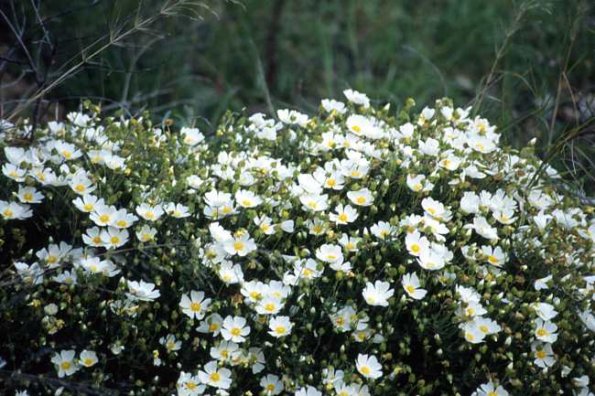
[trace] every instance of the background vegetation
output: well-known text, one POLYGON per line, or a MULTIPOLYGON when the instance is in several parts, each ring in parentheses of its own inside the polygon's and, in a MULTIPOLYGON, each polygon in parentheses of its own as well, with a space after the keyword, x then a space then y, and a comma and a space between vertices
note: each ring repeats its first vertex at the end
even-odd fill
POLYGON ((182 124, 197 124, 208 133, 227 109, 271 112, 275 108, 290 106, 311 111, 322 97, 338 97, 347 86, 364 91, 378 102, 391 101, 397 105, 411 95, 420 107, 443 96, 452 97, 461 106, 474 104, 505 132, 506 143, 520 145, 537 136, 539 152, 545 158, 553 158, 565 173, 573 191, 585 198, 592 196, 594 179, 593 118, 595 111, 595 16, 592 4, 582 0, 493 1, 459 0, 366 0, 287 1, 283 0, 202 1, 182 0, 81 0, 76 2, 61 0, 9 0, 1 3, 0 38, 1 115, 5 118, 63 116, 67 111, 78 108, 83 97, 102 103, 105 111, 122 110, 133 114, 149 108, 157 118, 171 118, 182 124))

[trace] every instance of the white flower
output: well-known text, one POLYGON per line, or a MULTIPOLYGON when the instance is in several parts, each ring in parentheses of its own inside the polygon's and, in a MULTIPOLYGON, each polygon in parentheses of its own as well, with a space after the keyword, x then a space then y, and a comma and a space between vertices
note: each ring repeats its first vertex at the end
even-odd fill
POLYGON ((220 332, 223 321, 223 318, 219 314, 215 313, 208 316, 205 320, 201 321, 199 326, 197 327, 197 331, 204 333, 211 333, 216 337, 220 332))
POLYGON ((320 391, 313 387, 308 385, 308 386, 300 388, 301 389, 296 390, 295 395, 296 396, 321 396, 323 395, 320 391))
POLYGON ((344 114, 347 110, 345 104, 342 102, 332 99, 324 99, 321 101, 321 105, 324 109, 326 111, 330 113, 334 111, 335 112, 340 114, 344 114))
POLYGON ((127 228, 134 224, 138 219, 137 217, 132 214, 127 212, 125 209, 122 209, 117 211, 114 217, 111 226, 121 229, 127 228))
POLYGON ((102 203, 97 202, 94 206, 94 208, 90 215, 90 219, 97 225, 101 227, 111 225, 117 213, 117 209, 113 206, 109 206, 102 203))
POLYGON ((489 382, 481 385, 471 396, 507 396, 510 394, 501 386, 496 386, 493 382, 489 382))
POLYGON ((482 333, 487 336, 488 335, 495 334, 501 331, 501 327, 494 321, 486 317, 478 316, 473 319, 473 323, 476 328, 482 333))
POLYGON ((242 282, 244 278, 244 275, 240 265, 238 264, 234 264, 228 261, 224 261, 217 270, 217 274, 219 277, 226 285, 235 284, 242 282))
POLYGON ((407 234, 405 240, 406 248, 409 253, 410 254, 418 258, 422 253, 428 252, 430 248, 430 244, 428 239, 424 235, 422 237, 418 230, 407 234))
POLYGON ((344 258, 341 247, 342 246, 329 244, 324 244, 316 250, 316 258, 324 262, 332 264, 339 264, 343 263, 344 258))
POLYGON ((472 224, 467 225, 464 227, 473 229, 480 235, 485 238, 491 240, 497 240, 498 238, 497 228, 491 226, 486 219, 482 216, 475 216, 472 224))
POLYGON ((94 365, 98 362, 98 358, 96 353, 94 351, 88 350, 83 350, 80 354, 79 359, 79 363, 83 366, 88 368, 93 366, 94 365))
POLYGON ((352 203, 358 206, 369 206, 373 204, 374 198, 371 192, 366 188, 355 191, 351 191, 347 193, 347 196, 352 203))
POLYGON ((427 270, 439 270, 443 268, 446 263, 444 256, 439 253, 436 249, 431 249, 422 251, 417 259, 418 262, 421 267, 427 270))
POLYGON ((72 144, 61 141, 57 141, 54 147, 57 152, 62 156, 64 160, 73 160, 78 158, 82 156, 82 152, 79 150, 72 144))
POLYGON ((408 175, 407 178, 406 183, 409 188, 410 189, 415 192, 428 191, 432 189, 434 185, 428 181, 424 175, 408 175))
POLYGON ((228 254, 233 255, 237 255, 243 257, 257 249, 257 247, 254 241, 247 232, 243 232, 240 236, 226 240, 223 244, 223 247, 228 254))
POLYGON ((73 200, 73 204, 74 204, 76 208, 85 213, 90 213, 94 211, 98 207, 106 206, 104 200, 90 194, 84 194, 86 195, 80 196, 73 200))
POLYGON ((200 370, 198 374, 199 380, 203 383, 209 386, 222 389, 228 389, 231 385, 231 371, 226 368, 218 368, 217 361, 211 361, 204 365, 203 370, 200 370))
POLYGON ((210 356, 215 359, 221 362, 232 362, 240 356, 241 352, 238 344, 230 341, 222 341, 210 348, 210 356))
POLYGON ((354 208, 349 205, 345 205, 339 204, 335 209, 335 213, 329 214, 329 219, 337 224, 344 225, 348 224, 356 220, 358 216, 357 212, 354 208))
POLYGON ((349 102, 359 105, 360 105, 365 108, 369 107, 370 106, 370 102, 368 97, 364 94, 354 90, 350 89, 345 89, 343 93, 349 102))
POLYGON ((91 180, 87 177, 86 172, 83 171, 76 173, 68 183, 71 188, 76 194, 80 195, 84 195, 93 192, 96 188, 91 180))
POLYGON ((257 312, 262 315, 274 315, 278 313, 283 307, 281 301, 273 297, 266 297, 259 301, 258 302, 255 308, 257 312))
POLYGON ((531 344, 531 349, 533 353, 534 358, 534 362, 537 366, 545 369, 546 368, 553 366, 556 360, 550 343, 543 343, 536 341, 531 344))
POLYGON ((129 291, 125 294, 132 300, 147 301, 151 301, 156 299, 161 296, 159 290, 155 288, 155 284, 146 282, 142 280, 138 281, 132 281, 128 280, 127 284, 129 291))
POLYGON ((478 195, 473 192, 466 191, 461 199, 460 204, 460 208, 463 213, 468 214, 474 214, 478 213, 480 204, 480 200, 478 195))
POLYGON ((102 230, 100 234, 100 238, 104 244, 103 246, 108 249, 114 249, 122 246, 128 242, 129 232, 125 229, 119 229, 115 227, 110 226, 106 229, 102 230))
POLYGON ((168 215, 169 215, 175 218, 185 218, 190 216, 191 214, 188 207, 179 203, 177 204, 173 203, 169 203, 164 206, 164 208, 168 215))
POLYGON ((141 228, 136 231, 136 235, 139 240, 140 241, 145 243, 148 242, 155 240, 155 237, 157 233, 157 230, 145 224, 141 228))
POLYGON ((388 223, 383 221, 379 221, 379 222, 373 225, 370 230, 373 235, 380 239, 385 240, 395 232, 395 227, 392 226, 388 223))
POLYGON ((205 137, 198 128, 194 128, 182 127, 180 131, 183 136, 184 136, 183 141, 186 144, 190 146, 194 146, 204 141, 205 137))
POLYGON ((357 114, 353 114, 348 117, 346 121, 347 130, 355 135, 359 137, 367 137, 373 139, 377 139, 383 136, 383 132, 377 125, 377 121, 369 117, 364 116, 357 114))
POLYGON ((274 337, 278 338, 286 336, 290 334, 293 326, 293 323, 290 322, 289 317, 285 316, 278 316, 270 318, 269 327, 270 331, 268 333, 274 337))
POLYGON ((412 298, 418 300, 423 299, 427 293, 426 289, 421 289, 419 280, 416 274, 412 273, 413 274, 405 274, 402 279, 401 283, 406 293, 412 298))
POLYGON ((17 195, 18 199, 23 203, 28 204, 37 203, 41 203, 44 198, 44 195, 33 187, 28 187, 20 186, 17 195))
POLYGON ((211 302, 210 298, 205 299, 205 294, 201 291, 194 291, 194 290, 190 292, 190 296, 186 294, 182 295, 179 305, 181 308, 183 313, 192 319, 202 319, 205 315, 211 302))
POLYGON ((539 302, 541 303, 534 303, 532 306, 535 310, 537 314, 542 320, 547 321, 548 321, 556 317, 558 314, 553 305, 546 303, 539 302))
POLYGON ((495 247, 489 246, 482 246, 481 251, 485 258, 486 262, 496 267, 501 267, 507 260, 507 255, 503 252, 502 248, 498 246, 494 248, 495 247))
POLYGON ((178 392, 178 396, 197 396, 203 394, 206 388, 206 386, 200 383, 198 376, 194 376, 189 373, 182 371, 177 381, 176 386, 178 392))
POLYGON ((308 116, 294 110, 285 109, 277 110, 277 116, 282 123, 289 125, 297 125, 301 127, 305 127, 309 120, 308 116))
POLYGON ((69 376, 75 373, 79 368, 75 361, 75 350, 63 350, 59 353, 54 354, 51 360, 55 367, 58 372, 58 377, 61 378, 65 376, 69 376))
POLYGON ((269 374, 264 377, 262 377, 260 381, 260 385, 263 389, 264 395, 270 396, 279 395, 284 389, 284 385, 280 380, 278 376, 269 374))
POLYGON ((451 216, 451 212, 440 202, 433 199, 429 197, 422 199, 422 206, 425 212, 435 219, 439 221, 446 221, 450 220, 451 216))
POLYGON ((300 201, 304 210, 318 212, 326 210, 328 207, 328 196, 326 195, 310 194, 300 195, 300 201))
POLYGON ((476 322, 472 321, 471 322, 467 322, 462 325, 463 329, 464 337, 466 341, 473 344, 477 344, 483 342, 486 336, 486 334, 481 331, 478 327, 476 322))
POLYGON ((235 195, 235 199, 237 203, 241 206, 245 208, 253 208, 258 206, 262 203, 262 199, 251 191, 247 190, 238 190, 235 195))
POLYGON ((250 327, 246 325, 246 319, 242 317, 238 316, 227 316, 224 320, 222 325, 221 334, 225 340, 229 340, 237 343, 241 343, 246 341, 246 337, 250 332, 250 327))
POLYGON ((114 264, 111 260, 102 260, 98 257, 89 257, 81 259, 77 264, 84 269, 87 273, 94 274, 102 274, 105 276, 112 277, 118 274, 120 271, 114 264))
POLYGON ((377 280, 374 284, 367 282, 365 288, 363 289, 362 294, 367 304, 373 306, 382 306, 384 307, 388 306, 388 299, 393 296, 394 290, 390 288, 390 283, 377 280))
POLYGON ((0 215, 6 220, 19 220, 31 217, 33 215, 28 205, 25 205, 14 202, 8 202, 0 200, 0 215))
POLYGON ((382 365, 378 361, 376 357, 372 355, 358 354, 356 362, 356 366, 357 370, 360 374, 366 378, 372 379, 376 379, 382 377, 382 365))
POLYGON ((180 350, 182 345, 181 341, 177 340, 174 334, 169 334, 165 337, 161 337, 158 342, 163 345, 166 349, 168 353, 169 353, 180 350))
POLYGON ((558 328, 555 324, 549 321, 545 321, 541 319, 536 319, 535 324, 535 328, 534 333, 536 338, 541 341, 548 343, 553 343, 557 340, 558 336, 556 332, 558 328))
POLYGON ((136 207, 136 213, 145 220, 150 221, 156 221, 165 213, 161 205, 152 206, 143 202, 142 204, 136 207))

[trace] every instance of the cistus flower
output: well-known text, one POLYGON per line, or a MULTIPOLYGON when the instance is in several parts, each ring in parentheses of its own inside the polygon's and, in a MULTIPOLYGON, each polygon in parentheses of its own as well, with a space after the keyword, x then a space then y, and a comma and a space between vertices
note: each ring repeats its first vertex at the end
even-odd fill
MULTIPOLYGON (((158 121, 148 112, 135 116, 103 115, 96 106, 84 102, 82 112, 69 113, 65 120, 47 122, 15 121, 9 136, 0 127, 0 252, 0 333, 9 335, 1 360, 6 376, 44 379, 29 390, 37 392, 43 384, 64 386, 65 392, 201 395, 243 394, 321 396, 420 394, 503 395, 520 393, 589 395, 595 327, 593 311, 595 212, 563 186, 567 176, 537 157, 534 144, 516 148, 502 144, 505 134, 471 108, 459 108, 445 98, 416 111, 414 100, 376 107, 365 93, 346 89, 343 102, 326 98, 312 115, 282 108, 275 114, 225 113, 209 134, 180 119, 158 121), (24 146, 8 138, 14 136, 36 136, 24 146)), ((13 394, 26 382, 8 382, 4 393, 13 394)))

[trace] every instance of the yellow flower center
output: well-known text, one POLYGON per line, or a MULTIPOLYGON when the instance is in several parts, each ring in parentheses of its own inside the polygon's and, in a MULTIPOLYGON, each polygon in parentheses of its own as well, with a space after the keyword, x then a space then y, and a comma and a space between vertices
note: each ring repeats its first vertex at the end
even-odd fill
POLYGON ((352 131, 358 134, 361 133, 361 127, 357 125, 353 125, 351 128, 352 131))
POLYGON ((251 298, 256 300, 261 298, 261 293, 256 291, 251 291, 253 292, 249 292, 251 293, 249 294, 251 298))
POLYGON ((63 149, 62 154, 66 159, 70 159, 72 156, 72 152, 71 152, 68 150, 64 150, 63 149))
POLYGON ((499 261, 494 255, 489 255, 488 258, 488 262, 493 265, 497 265, 499 261))
POLYGON ((275 305, 272 303, 268 303, 264 305, 264 307, 265 311, 269 312, 273 312, 275 309, 275 305))
POLYGON ((274 330, 276 334, 281 335, 285 334, 287 330, 285 326, 279 325, 274 330))
POLYGON ((23 195, 23 200, 27 202, 31 202, 33 199, 33 194, 29 192, 28 192, 23 195))
POLYGON ((192 382, 186 382, 186 388, 188 388, 190 390, 194 390, 199 386, 196 383, 192 382))
POLYGON ((331 187, 335 187, 336 185, 337 184, 335 179, 331 178, 330 178, 328 179, 327 180, 327 186, 331 187))
POLYGON ((245 245, 244 243, 240 241, 236 241, 235 243, 234 241, 233 247, 235 251, 240 251, 244 249, 245 245))
POLYGON ((110 239, 111 244, 115 244, 114 245, 119 243, 120 242, 120 238, 117 236, 112 236, 110 239))
POLYGON ((355 201, 359 204, 362 205, 366 203, 366 198, 363 196, 358 196, 355 201))
POLYGON ((61 369, 64 370, 68 370, 70 369, 72 365, 70 361, 63 361, 60 365, 61 369))
POLYGON ((236 337, 241 335, 241 329, 237 327, 235 327, 231 329, 230 332, 233 336, 237 336, 236 337))
POLYGON ((84 358, 82 362, 84 366, 89 367, 93 365, 94 363, 94 359, 87 357, 88 358, 84 358))
POLYGON ((118 220, 116 223, 116 225, 123 228, 127 226, 128 223, 124 220, 118 220))
POLYGON ((108 223, 110 220, 110 216, 106 214, 104 214, 99 216, 99 219, 101 223, 108 223))
POLYGON ((218 372, 214 372, 209 375, 209 380, 213 382, 219 382, 221 380, 221 376, 218 372))
POLYGON ((364 375, 370 375, 371 371, 371 369, 367 366, 364 366, 360 367, 360 372, 364 375))
POLYGON ((201 304, 197 302, 192 302, 190 305, 190 310, 193 312, 199 312, 201 309, 201 304))
POLYGON ((347 222, 348 220, 348 215, 345 213, 341 213, 340 215, 339 213, 338 220, 342 222, 347 222))
POLYGON ((81 184, 77 184, 75 187, 75 191, 80 193, 84 192, 86 188, 85 189, 85 185, 81 184))
POLYGON ((218 330, 219 329, 219 325, 216 323, 211 323, 209 326, 209 330, 210 332, 214 332, 218 330))
POLYGON ((415 287, 411 285, 406 285, 405 290, 409 293, 411 294, 415 292, 415 287))
POLYGON ((479 329, 482 333, 487 334, 489 331, 488 327, 485 325, 481 325, 480 324, 479 329))
POLYGON ((87 203, 83 205, 83 207, 84 211, 89 212, 93 210, 94 206, 94 205, 90 203, 87 203))
POLYGON ((253 205, 252 201, 248 199, 244 199, 242 202, 242 205, 245 207, 249 207, 253 205))
POLYGON ((145 217, 150 220, 152 220, 156 217, 155 216, 154 212, 150 211, 148 211, 145 213, 145 217))
POLYGON ((419 253, 421 249, 419 244, 415 243, 411 245, 411 251, 414 253, 419 253))
POLYGON ((102 240, 101 240, 100 236, 96 236, 92 238, 92 242, 97 245, 100 244, 101 244, 102 240))
POLYGON ((537 336, 542 337, 546 336, 548 335, 548 331, 544 328, 539 328, 536 332, 537 336))
POLYGON ((11 217, 15 214, 14 213, 11 209, 8 208, 3 211, 3 216, 6 217, 11 217))

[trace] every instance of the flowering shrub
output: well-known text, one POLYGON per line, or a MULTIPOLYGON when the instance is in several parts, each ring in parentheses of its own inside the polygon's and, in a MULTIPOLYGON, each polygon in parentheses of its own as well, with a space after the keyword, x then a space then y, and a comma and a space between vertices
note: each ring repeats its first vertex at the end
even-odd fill
POLYGON ((292 110, 279 110, 275 120, 262 114, 226 117, 211 139, 195 128, 153 124, 146 118, 101 118, 93 105, 86 112, 69 114, 67 123, 52 122, 34 131, 25 123, 3 133, 2 194, 0 204, 3 250, 1 288, 2 371, 6 388, 42 392, 62 387, 67 392, 201 395, 319 395, 438 394, 487 395, 526 394, 588 394, 594 371, 593 271, 595 231, 594 210, 557 191, 558 174, 534 155, 531 145, 520 150, 500 146, 497 128, 444 99, 414 115, 410 100, 399 113, 371 106, 366 95, 348 89, 346 103, 323 99, 319 114, 311 117, 292 110), (17 146, 19 136, 34 133, 34 144, 17 146))

